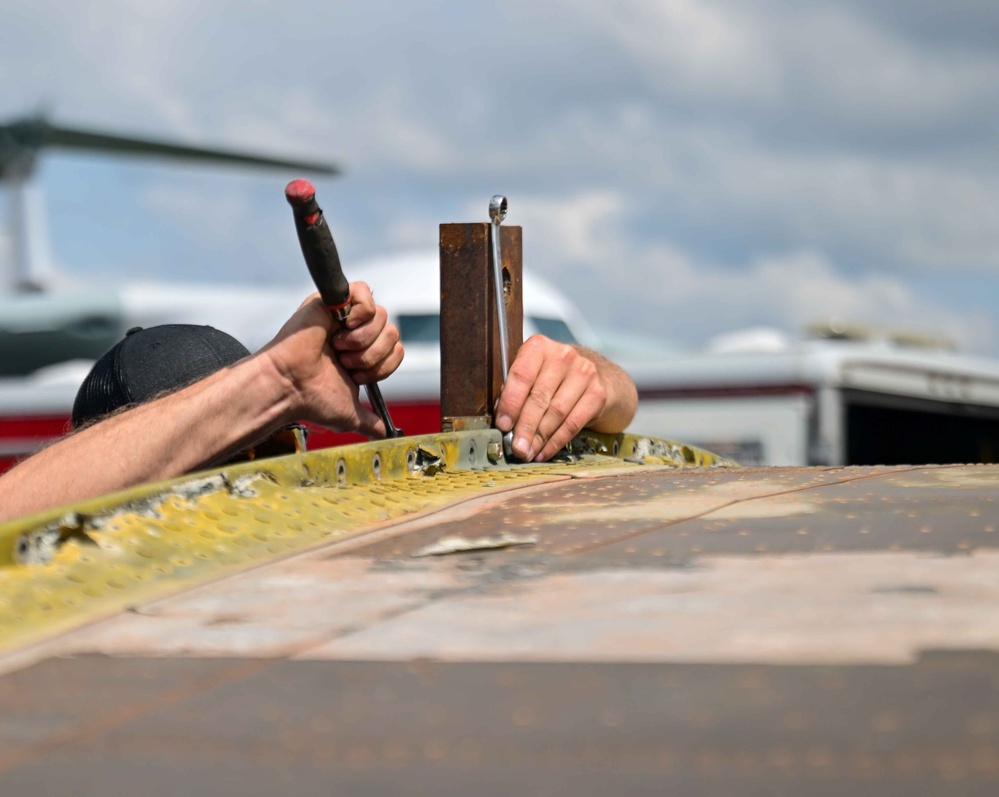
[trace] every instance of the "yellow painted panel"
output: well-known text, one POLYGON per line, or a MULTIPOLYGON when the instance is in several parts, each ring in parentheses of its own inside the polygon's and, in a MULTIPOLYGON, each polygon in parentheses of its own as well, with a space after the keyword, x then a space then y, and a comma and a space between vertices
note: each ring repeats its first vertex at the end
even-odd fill
POLYGON ((602 471, 651 465, 685 466, 734 464, 688 446, 626 435, 585 435, 576 446, 581 454, 570 461, 510 466, 498 458, 499 433, 482 431, 434 435, 368 443, 234 465, 167 482, 141 487, 0 525, 0 650, 8 650, 142 602, 208 581, 221 575, 365 532, 382 525, 495 491, 602 471))

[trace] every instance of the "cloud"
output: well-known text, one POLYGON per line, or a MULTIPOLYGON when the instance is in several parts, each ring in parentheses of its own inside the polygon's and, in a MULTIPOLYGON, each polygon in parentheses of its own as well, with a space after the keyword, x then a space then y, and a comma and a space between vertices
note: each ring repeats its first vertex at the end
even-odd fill
MULTIPOLYGON (((875 296, 893 319, 956 322, 965 337, 982 339, 960 316, 999 315, 999 297, 981 291, 943 298, 914 287, 923 274, 999 270, 999 156, 993 142, 999 104, 999 8, 972 1, 815 0, 513 0, 503 5, 302 2, 293 8, 231 0, 109 0, 78 6, 47 0, 11 0, 0 7, 0 24, 9 36, 0 63, 1 111, 22 112, 49 97, 60 119, 200 142, 335 160, 347 175, 320 188, 346 262, 405 246, 433 247, 439 222, 483 219, 489 195, 504 191, 511 200, 511 221, 525 226, 525 255, 544 273, 561 281, 586 308, 631 328, 695 339, 770 313, 791 327, 802 322, 791 306, 820 311, 812 286, 846 315, 875 317, 864 296, 875 296)), ((102 263, 101 247, 116 246, 112 259, 169 276, 179 273, 279 280, 293 238, 279 192, 286 175, 257 179, 107 166, 104 179, 65 163, 45 171, 61 262, 102 263), (138 190, 144 216, 113 206, 124 185, 138 190), (211 213, 199 204, 208 190, 219 195, 211 213)))
POLYGON ((751 8, 704 0, 623 0, 613 3, 572 0, 571 7, 595 29, 615 41, 642 70, 654 91, 665 93, 679 93, 699 98, 764 100, 774 97, 780 88, 780 74, 768 44, 764 26, 760 25, 751 8))
POLYGON ((717 263, 664 241, 639 241, 627 230, 631 209, 625 196, 612 192, 589 192, 562 198, 534 197, 511 207, 511 222, 525 221, 525 265, 553 278, 592 318, 601 313, 624 329, 649 332, 691 344, 722 330, 764 324, 796 333, 813 322, 843 321, 947 336, 971 351, 991 351, 997 330, 990 316, 944 305, 931 296, 921 295, 896 276, 876 273, 849 275, 817 250, 793 250, 755 257, 734 265, 717 263))

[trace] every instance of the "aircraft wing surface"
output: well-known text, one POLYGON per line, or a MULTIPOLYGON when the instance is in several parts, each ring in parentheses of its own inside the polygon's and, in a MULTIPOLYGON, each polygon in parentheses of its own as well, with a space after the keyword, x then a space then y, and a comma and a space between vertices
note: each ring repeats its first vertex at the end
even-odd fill
POLYGON ((0 526, 0 793, 105 794, 634 794, 985 795, 999 784, 999 520, 999 466, 747 469, 685 446, 628 435, 586 438, 572 461, 511 467, 498 458, 498 433, 470 432, 359 445, 222 469, 0 526))

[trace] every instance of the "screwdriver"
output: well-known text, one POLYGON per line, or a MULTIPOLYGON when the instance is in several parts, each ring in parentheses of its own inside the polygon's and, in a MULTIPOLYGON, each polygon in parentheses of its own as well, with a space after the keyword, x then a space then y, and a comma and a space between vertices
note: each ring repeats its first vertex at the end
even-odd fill
MULTIPOLYGON (((338 320, 343 321, 349 316, 351 305, 350 287, 343 273, 340 261, 330 229, 316 200, 314 187, 308 180, 298 179, 286 185, 285 196, 292 208, 297 232, 303 255, 310 273, 323 301, 338 320)), ((394 425, 377 383, 369 383, 365 387, 369 401, 386 426, 386 438, 403 437, 403 432, 394 425)))

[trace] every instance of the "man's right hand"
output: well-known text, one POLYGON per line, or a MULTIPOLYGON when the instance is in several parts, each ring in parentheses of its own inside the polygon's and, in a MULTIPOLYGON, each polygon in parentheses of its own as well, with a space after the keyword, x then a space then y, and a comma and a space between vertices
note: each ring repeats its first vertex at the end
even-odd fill
POLYGON ((341 431, 356 431, 371 437, 385 437, 385 428, 381 418, 360 403, 358 385, 383 379, 398 368, 404 355, 397 328, 388 322, 386 310, 376 304, 366 283, 351 283, 352 309, 342 328, 315 293, 307 299, 262 352, 290 387, 290 420, 306 420, 341 431))

